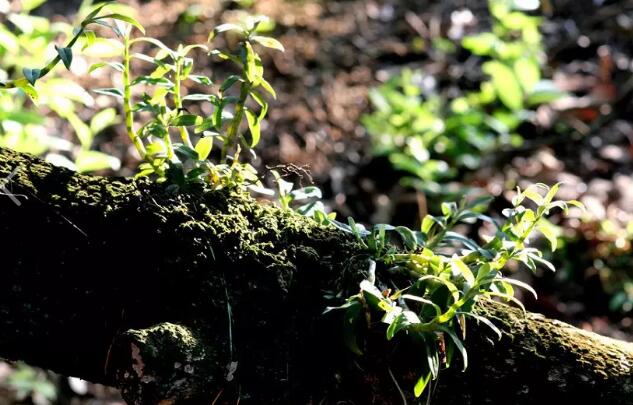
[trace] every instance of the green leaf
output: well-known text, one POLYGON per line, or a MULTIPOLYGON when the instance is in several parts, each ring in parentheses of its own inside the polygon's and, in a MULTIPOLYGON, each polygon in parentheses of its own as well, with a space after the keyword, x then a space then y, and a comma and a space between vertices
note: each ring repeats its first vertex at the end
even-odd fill
POLYGON ((557 233, 556 228, 544 221, 540 221, 536 226, 537 228, 549 242, 551 247, 552 252, 556 250, 557 246, 557 233))
POLYGON ((208 38, 208 42, 214 39, 216 35, 224 32, 231 31, 239 31, 240 33, 244 33, 244 28, 238 25, 229 23, 225 23, 218 26, 213 29, 210 34, 208 38))
POLYGON ((265 89, 275 100, 277 97, 276 93, 272 86, 262 77, 261 79, 260 77, 259 85, 265 89))
POLYGON ((98 151, 86 150, 81 150, 76 157, 75 164, 78 172, 88 172, 107 169, 118 170, 120 167, 120 162, 117 158, 98 151))
POLYGON ((402 294, 402 298, 411 300, 419 302, 432 307, 438 317, 442 315, 442 309, 436 304, 432 301, 415 295, 407 294, 402 294))
POLYGON ((106 1, 102 3, 97 5, 85 18, 82 23, 82 26, 84 26, 92 21, 93 18, 106 6, 110 5, 113 1, 106 1))
POLYGON ((457 204, 454 202, 442 202, 441 205, 441 210, 444 216, 451 216, 457 213, 458 209, 457 204))
MULTIPOLYGON (((201 123, 196 125, 194 129, 195 134, 196 133, 205 132, 209 132, 208 130, 216 126, 213 118, 211 117, 209 118, 205 118, 201 123)), ((213 135, 218 135, 218 134, 214 132, 213 135)))
POLYGON ((536 262, 540 263, 541 264, 548 268, 550 271, 555 272, 556 270, 552 263, 535 254, 528 254, 529 258, 536 262))
POLYGON ((32 85, 34 85, 36 81, 40 78, 41 73, 41 69, 37 69, 25 68, 22 71, 24 76, 28 82, 32 85))
POLYGON ((417 246, 417 241, 414 232, 410 229, 403 226, 399 226, 394 229, 401 237, 407 249, 414 250, 417 246))
POLYGON ((351 302, 347 307, 344 316, 343 337, 345 344, 349 350, 358 355, 363 355, 362 351, 359 346, 358 341, 358 335, 359 335, 363 320, 363 305, 357 300, 351 302))
POLYGON ((121 38, 123 37, 123 33, 116 24, 112 24, 101 20, 102 19, 94 19, 92 22, 99 25, 106 27, 110 29, 114 32, 117 37, 121 38))
POLYGON ((537 190, 541 189, 545 189, 544 185, 537 183, 538 184, 533 184, 527 187, 523 192, 523 196, 529 199, 535 203, 540 206, 544 204, 544 198, 537 190))
POLYGON ((387 339, 390 340, 401 330, 405 329, 411 325, 420 324, 421 322, 417 315, 412 311, 404 310, 393 318, 393 319, 390 323, 386 333, 387 339))
POLYGON ((491 76, 493 86, 498 97, 505 106, 514 111, 520 110, 523 106, 523 93, 520 85, 512 69, 503 63, 496 61, 491 61, 484 63, 482 68, 485 73, 491 76))
POLYGON ((47 0, 21 0, 21 7, 24 12, 30 12, 30 11, 35 9, 45 2, 47 0))
POLYGON ((533 295, 535 299, 539 299, 538 298, 536 291, 529 285, 519 280, 508 278, 501 278, 500 281, 520 287, 528 291, 533 295))
POLYGON ((444 240, 449 241, 456 241, 462 244, 467 248, 474 251, 480 251, 480 247, 478 245, 475 241, 460 234, 452 231, 445 232, 444 240))
POLYGON ((169 48, 162 42, 161 41, 154 38, 148 37, 139 37, 141 38, 137 38, 130 41, 130 45, 139 42, 146 42, 154 45, 161 49, 168 54, 171 58, 175 60, 176 59, 174 51, 169 48))
POLYGON ((499 41, 498 37, 492 33, 488 32, 480 33, 481 34, 470 35, 463 38, 462 42, 462 46, 474 54, 482 56, 486 56, 492 54, 499 41))
POLYGON ((24 78, 20 79, 18 79, 15 83, 16 87, 23 91, 24 93, 28 95, 31 100, 36 104, 39 98, 39 97, 38 93, 34 86, 30 83, 24 78))
POLYGON ((260 121, 256 115, 250 110, 246 109, 245 112, 248 124, 249 129, 251 134, 251 138, 250 147, 255 147, 259 142, 261 134, 260 125, 260 121))
POLYGON ((199 160, 206 160, 210 153, 212 149, 213 143, 213 137, 202 137, 198 142, 195 147, 195 151, 197 152, 199 160))
POLYGON ((144 84, 160 86, 170 89, 174 87, 174 83, 168 79, 161 77, 144 76, 140 76, 136 78, 131 82, 132 86, 139 84, 144 84))
POLYGON ((551 203, 558 192, 558 191, 560 187, 561 183, 557 183, 551 187, 544 198, 544 203, 547 204, 551 203))
POLYGON ((195 115, 188 114, 184 114, 178 116, 171 121, 170 122, 170 126, 189 126, 198 125, 204 121, 202 117, 195 115))
POLYGON ((94 31, 90 30, 85 30, 82 35, 82 37, 84 40, 84 46, 82 47, 82 51, 94 44, 96 40, 96 35, 94 31))
POLYGON ((119 122, 115 108, 106 108, 93 116, 90 122, 90 129, 92 134, 95 135, 103 130, 108 127, 118 123, 119 122))
POLYGON ((190 74, 189 79, 197 83, 202 84, 208 86, 212 86, 213 84, 212 80, 209 78, 205 76, 201 75, 191 75, 190 74))
POLYGON ((72 49, 66 47, 62 48, 55 46, 55 48, 57 51, 65 67, 69 70, 72 62, 73 56, 72 49))
POLYGON ((534 86, 531 92, 528 96, 526 102, 528 106, 533 106, 550 103, 568 95, 566 93, 560 90, 556 87, 552 81, 548 80, 541 80, 534 86))
POLYGON ((94 71, 104 67, 107 66, 111 67, 116 70, 120 72, 123 72, 124 68, 123 64, 116 62, 99 62, 90 66, 89 71, 90 74, 94 71))
POLYGON ((468 357, 467 352, 462 342, 456 335, 453 331, 446 327, 438 326, 438 330, 439 329, 443 331, 450 336, 455 345, 459 351, 462 357, 463 361, 463 371, 467 370, 468 362, 468 357))
POLYGON ((414 387, 414 394, 416 398, 420 396, 424 391, 430 380, 431 379, 432 373, 428 372, 426 375, 422 375, 417 381, 414 387))
POLYGON ((182 98, 182 101, 209 101, 213 103, 217 102, 217 97, 218 96, 199 93, 194 93, 196 94, 190 94, 182 98))
POLYGON ((515 61, 513 66, 516 77, 519 78, 521 86, 526 94, 530 94, 533 90, 535 85, 540 81, 541 77, 540 67, 537 60, 534 58, 522 58, 515 61))
POLYGON ((311 198, 315 198, 320 199, 322 198, 322 194, 321 190, 317 187, 313 186, 310 186, 291 191, 290 193, 293 197, 293 201, 299 201, 311 198))
POLYGON ((236 75, 232 75, 223 81, 223 82, 220 88, 220 92, 224 92, 234 85, 237 81, 242 82, 242 78, 236 75))
POLYGON ((502 333, 500 329, 493 324, 490 320, 483 316, 470 312, 457 312, 457 314, 474 318, 477 322, 483 323, 487 326, 496 334, 500 340, 502 336, 502 333))
POLYGON ((257 83, 262 76, 258 73, 258 69, 256 55, 254 50, 249 42, 244 42, 244 48, 246 53, 245 64, 245 73, 248 80, 252 83, 257 83))
POLYGON ((193 45, 188 45, 183 48, 179 52, 180 55, 184 57, 185 56, 190 52, 195 49, 201 49, 208 52, 209 50, 207 46, 202 44, 191 44, 193 45))
POLYGON ((485 293, 486 295, 498 297, 510 302, 514 303, 523 313, 526 316, 527 312, 522 302, 510 295, 491 291, 485 293))
POLYGON ((421 226, 421 230, 424 234, 428 234, 431 229, 436 222, 434 218, 430 215, 427 214, 423 219, 422 222, 421 226))
POLYGON ((149 157, 154 158, 167 158, 167 149, 164 142, 161 140, 156 140, 148 145, 147 144, 146 152, 149 157))
POLYGON ((110 18, 116 20, 122 21, 130 24, 135 27, 141 31, 141 33, 145 34, 145 30, 143 26, 135 19, 129 16, 124 15, 117 13, 112 13, 114 14, 109 14, 98 17, 99 19, 103 19, 110 18))
POLYGON ((265 36, 252 36, 250 39, 256 42, 265 47, 278 50, 282 52, 286 51, 285 50, 283 45, 277 40, 273 38, 265 36))
POLYGON ((470 269, 461 259, 457 257, 453 257, 451 260, 451 265, 453 269, 457 270, 458 273, 461 274, 470 286, 474 285, 475 281, 475 277, 470 269))
POLYGON ((193 149, 186 145, 180 144, 178 144, 174 146, 174 150, 179 157, 180 157, 182 161, 184 161, 188 159, 195 160, 201 160, 197 151, 193 149))
POLYGON ((94 92, 98 94, 99 94, 116 97, 123 99, 124 95, 123 91, 121 89, 115 88, 100 88, 102 89, 97 89, 91 90, 94 92))

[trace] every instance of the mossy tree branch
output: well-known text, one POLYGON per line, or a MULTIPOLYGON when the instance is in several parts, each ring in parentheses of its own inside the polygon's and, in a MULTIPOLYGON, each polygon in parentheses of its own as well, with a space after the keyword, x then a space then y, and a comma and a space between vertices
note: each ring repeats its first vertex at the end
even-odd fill
MULTIPOLYGON (((28 155, 0 148, 0 178, 13 177, 6 187, 15 197, 0 196, 0 227, 2 246, 0 288, 0 356, 120 387, 128 403, 198 403, 248 401, 252 403, 335 403, 342 400, 357 403, 402 403, 394 378, 405 393, 410 392, 416 371, 399 367, 401 356, 416 356, 402 344, 385 343, 384 337, 370 335, 365 356, 356 357, 341 346, 339 318, 323 316, 324 291, 352 290, 365 275, 366 262, 354 241, 336 230, 319 227, 309 219, 259 203, 246 196, 223 192, 170 195, 154 184, 126 179, 90 177, 52 166, 28 155)), ((495 303, 483 306, 505 333, 498 343, 485 329, 471 323, 466 341, 471 359, 465 374, 456 369, 442 374, 433 394, 434 401, 445 404, 513 403, 633 403, 633 345, 611 340, 532 314, 524 318, 515 310, 495 303)))

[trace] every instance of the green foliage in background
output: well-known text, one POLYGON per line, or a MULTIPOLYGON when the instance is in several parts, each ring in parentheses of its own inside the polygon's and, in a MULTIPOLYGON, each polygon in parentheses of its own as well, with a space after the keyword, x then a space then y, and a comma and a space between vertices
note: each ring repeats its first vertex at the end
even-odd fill
POLYGON ((50 403, 47 401, 54 401, 57 396, 55 384, 48 380, 46 374, 22 363, 18 363, 14 371, 11 373, 3 384, 15 391, 17 401, 26 401, 30 398, 33 403, 50 403))
POLYGON ((424 73, 419 71, 404 70, 380 87, 369 92, 374 112, 365 116, 362 121, 372 138, 375 154, 388 156, 394 167, 413 175, 407 182, 426 192, 441 192, 440 183, 452 179, 462 170, 472 170, 479 167, 485 155, 505 147, 516 147, 522 143, 522 137, 517 131, 521 123, 531 118, 535 106, 555 100, 563 95, 550 81, 543 80, 541 62, 544 56, 539 28, 540 18, 531 16, 517 9, 515 3, 502 0, 490 0, 488 6, 494 21, 491 31, 465 37, 460 45, 473 54, 484 58, 482 69, 488 79, 481 83, 479 90, 455 97, 424 90, 424 73))
POLYGON ((609 310, 615 313, 626 314, 633 310, 633 257, 631 253, 633 244, 633 221, 623 224, 618 224, 613 220, 605 219, 600 221, 585 219, 582 225, 571 235, 559 235, 561 250, 552 256, 551 260, 561 264, 560 279, 565 282, 584 282, 588 278, 596 275, 599 279, 603 292, 609 296, 609 310))
MULTIPOLYGON (((93 97, 74 81, 53 74, 47 80, 40 83, 36 92, 24 82, 21 92, 0 92, 0 145, 20 151, 39 155, 45 154, 48 161, 67 166, 82 172, 111 168, 117 170, 120 164, 116 158, 91 149, 94 137, 104 129, 118 122, 114 109, 105 110, 95 116, 87 124, 76 114, 80 108, 91 108, 95 105, 93 97), (76 148, 72 143, 49 133, 61 130, 48 128, 43 109, 48 109, 68 122, 75 132, 80 146, 76 148), (64 154, 49 152, 51 150, 64 152, 64 154), (67 155, 73 158, 68 160, 67 155)), ((31 11, 40 5, 44 1, 23 1, 21 11, 15 13, 0 9, 0 16, 3 22, 0 26, 0 81, 5 82, 21 75, 23 66, 37 66, 52 54, 59 52, 69 64, 72 59, 72 53, 65 48, 56 48, 50 44, 59 36, 71 37, 73 30, 72 26, 63 22, 51 22, 45 18, 31 15, 31 11)), ((86 10, 91 4, 86 1, 81 10, 86 10)), ((32 69, 24 72, 32 76, 32 69)))

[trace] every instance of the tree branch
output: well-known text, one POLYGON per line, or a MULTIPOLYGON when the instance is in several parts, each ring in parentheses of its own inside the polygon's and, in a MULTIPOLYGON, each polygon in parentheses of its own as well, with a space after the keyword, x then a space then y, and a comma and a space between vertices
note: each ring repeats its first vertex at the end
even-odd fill
MULTIPOLYGON (((118 386, 130 404, 225 402, 250 399, 252 403, 334 403, 351 400, 355 403, 402 403, 390 370, 405 393, 411 392, 416 373, 401 366, 401 358, 417 355, 386 342, 383 336, 370 337, 367 353, 357 358, 341 345, 340 318, 321 315, 327 304, 323 291, 352 291, 364 277, 365 262, 355 241, 337 230, 317 226, 312 220, 256 202, 248 196, 228 192, 171 194, 145 181, 85 176, 49 165, 31 156, 0 148, 0 179, 14 173, 5 188, 16 196, 0 195, 1 268, 0 300, 0 356, 94 381, 118 386)), ((530 313, 525 319, 513 308, 491 303, 481 307, 505 333, 499 342, 475 324, 469 325, 466 343, 471 359, 466 373, 456 369, 442 373, 433 395, 434 402, 446 404, 516 403, 525 404, 537 402, 630 404, 633 391, 633 345, 611 340, 530 313)))

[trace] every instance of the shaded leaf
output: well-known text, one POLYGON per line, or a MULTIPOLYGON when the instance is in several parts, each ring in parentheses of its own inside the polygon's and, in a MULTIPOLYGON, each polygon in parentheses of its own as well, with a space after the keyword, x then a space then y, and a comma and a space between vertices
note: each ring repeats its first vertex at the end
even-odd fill
POLYGON ((62 48, 55 46, 57 47, 55 47, 65 67, 69 70, 72 62, 73 56, 72 49, 66 47, 62 48))

